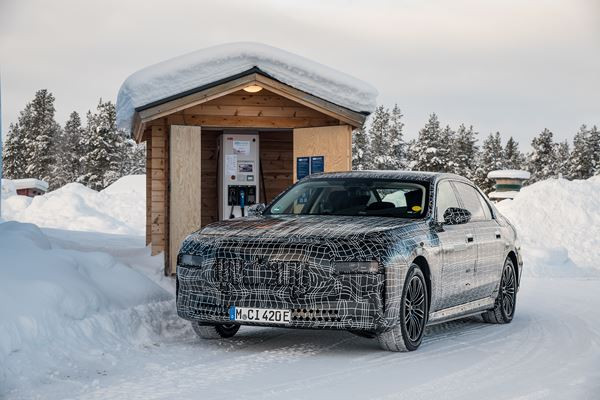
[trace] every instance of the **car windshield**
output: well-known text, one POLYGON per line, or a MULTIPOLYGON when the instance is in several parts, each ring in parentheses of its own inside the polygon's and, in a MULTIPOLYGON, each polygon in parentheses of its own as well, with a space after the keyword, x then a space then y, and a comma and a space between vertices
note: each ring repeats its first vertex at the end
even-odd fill
POLYGON ((324 178, 308 180, 295 185, 266 209, 265 214, 278 215, 288 214, 295 215, 330 215, 353 216, 380 216, 404 218, 422 218, 426 215, 428 202, 425 183, 409 181, 348 178, 324 178))

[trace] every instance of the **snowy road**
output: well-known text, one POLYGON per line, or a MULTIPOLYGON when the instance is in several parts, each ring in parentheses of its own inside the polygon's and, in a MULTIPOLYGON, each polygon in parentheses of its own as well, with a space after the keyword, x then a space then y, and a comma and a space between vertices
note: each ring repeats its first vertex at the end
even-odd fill
POLYGON ((400 354, 380 351, 375 341, 361 338, 342 332, 303 331, 265 328, 242 328, 236 338, 220 341, 199 341, 191 331, 124 358, 109 353, 102 355, 106 365, 77 380, 86 384, 58 379, 42 390, 48 398, 63 398, 67 392, 76 399, 167 399, 178 398, 245 399, 314 398, 445 399, 485 398, 512 399, 598 399, 600 395, 600 320, 597 310, 600 300, 599 281, 545 280, 531 279, 525 282, 520 294, 518 311, 512 325, 495 326, 472 320, 452 322, 430 328, 422 347, 416 352, 400 354))
MULTIPOLYGON (((412 353, 391 353, 380 350, 375 340, 361 338, 345 332, 243 327, 234 339, 215 341, 198 340, 187 323, 176 316, 172 299, 127 314, 133 324, 156 331, 149 335, 147 329, 120 339, 111 339, 119 330, 115 328, 97 336, 103 339, 87 348, 73 342, 72 349, 61 347, 61 360, 55 369, 40 372, 44 377, 41 381, 25 377, 5 396, 10 399, 219 399, 326 399, 348 398, 401 399, 600 399, 600 280, 596 278, 563 279, 546 279, 525 277, 519 294, 517 312, 512 324, 502 326, 486 324, 477 319, 451 322, 429 328, 421 348, 412 353)), ((165 289, 173 291, 173 281, 160 275, 160 258, 148 256, 141 238, 52 230, 45 230, 54 246, 90 251, 106 251, 119 260, 152 277, 165 289)), ((48 347, 48 356, 55 357, 50 352, 58 350, 48 347)))

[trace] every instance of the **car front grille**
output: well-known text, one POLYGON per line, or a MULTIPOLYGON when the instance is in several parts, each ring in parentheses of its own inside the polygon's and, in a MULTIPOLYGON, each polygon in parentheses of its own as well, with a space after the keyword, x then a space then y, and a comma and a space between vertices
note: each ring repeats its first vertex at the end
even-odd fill
POLYGON ((259 258, 249 260, 220 258, 216 260, 213 268, 215 281, 221 283, 226 283, 234 285, 255 285, 278 286, 302 286, 304 265, 296 261, 271 261, 259 258))

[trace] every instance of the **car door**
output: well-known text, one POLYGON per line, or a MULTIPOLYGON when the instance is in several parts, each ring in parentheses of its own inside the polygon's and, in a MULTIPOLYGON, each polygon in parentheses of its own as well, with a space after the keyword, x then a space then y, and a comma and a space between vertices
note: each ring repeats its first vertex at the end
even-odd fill
MULTIPOLYGON (((464 224, 450 225, 444 224, 438 234, 440 242, 442 263, 441 274, 441 299, 439 309, 451 307, 470 301, 472 297, 470 293, 473 277, 473 271, 477 255, 477 249, 474 242, 474 233, 470 224, 464 224)), ((459 202, 452 183, 448 180, 443 180, 438 183, 436 198, 436 216, 437 222, 444 223, 443 214, 450 207, 460 207, 459 202)))
POLYGON ((504 252, 504 247, 500 227, 497 222, 493 217, 491 210, 487 202, 476 188, 464 182, 455 182, 454 184, 458 194, 461 207, 466 209, 471 212, 471 220, 469 224, 473 230, 477 251, 477 258, 473 274, 471 289, 475 298, 480 299, 490 296, 494 290, 499 279, 503 262, 504 252))

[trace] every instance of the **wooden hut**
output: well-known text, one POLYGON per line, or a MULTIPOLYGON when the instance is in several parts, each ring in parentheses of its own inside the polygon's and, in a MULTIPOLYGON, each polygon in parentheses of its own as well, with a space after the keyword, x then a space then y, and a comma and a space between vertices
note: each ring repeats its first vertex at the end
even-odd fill
MULTIPOLYGON (((176 76, 177 91, 164 98, 153 100, 145 104, 135 104, 131 115, 125 115, 123 104, 130 102, 133 96, 122 95, 136 91, 125 83, 121 90, 117 104, 120 121, 126 120, 137 142, 145 142, 147 146, 146 242, 151 245, 152 254, 165 253, 165 274, 173 274, 179 245, 186 235, 209 223, 219 220, 219 196, 218 183, 219 137, 229 132, 257 134, 260 140, 260 203, 266 203, 294 182, 298 174, 299 159, 319 157, 324 171, 342 171, 351 169, 352 130, 362 126, 370 110, 357 110, 341 104, 326 91, 317 94, 307 91, 305 82, 274 77, 268 61, 288 62, 288 53, 273 53, 271 47, 262 52, 262 58, 252 52, 236 50, 240 47, 235 45, 228 53, 241 52, 238 58, 251 68, 212 80, 203 79, 202 84, 191 89, 186 88, 197 84, 193 70, 198 67, 198 61, 188 61, 186 73, 174 74, 171 68, 166 76, 161 74, 161 63, 155 72, 143 70, 141 75, 133 75, 137 84, 143 88, 145 77, 168 87, 168 76, 176 76)), ((295 64, 293 58, 290 70, 297 69, 299 65, 313 74, 313 82, 331 78, 331 71, 307 66, 305 58, 295 64)), ((334 93, 343 84, 330 90, 334 93)), ((179 64, 175 63, 172 68, 177 69, 179 64)))

